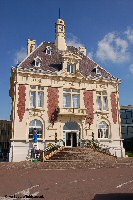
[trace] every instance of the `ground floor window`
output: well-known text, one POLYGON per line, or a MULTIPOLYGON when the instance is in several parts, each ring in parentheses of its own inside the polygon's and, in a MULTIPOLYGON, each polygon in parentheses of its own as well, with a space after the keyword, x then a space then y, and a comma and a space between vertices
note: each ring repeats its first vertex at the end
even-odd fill
POLYGON ((99 124, 98 131, 98 138, 108 138, 109 136, 109 127, 107 123, 103 121, 99 124))
POLYGON ((31 121, 29 125, 29 138, 32 139, 33 139, 34 129, 38 130, 37 131, 38 138, 42 138, 43 128, 42 122, 41 121, 34 119, 36 120, 31 121))

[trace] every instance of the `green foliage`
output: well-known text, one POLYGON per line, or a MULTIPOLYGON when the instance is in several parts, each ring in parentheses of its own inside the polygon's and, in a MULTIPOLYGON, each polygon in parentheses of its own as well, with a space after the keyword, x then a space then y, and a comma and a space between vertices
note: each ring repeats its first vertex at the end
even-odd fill
POLYGON ((133 152, 131 152, 127 151, 126 154, 127 155, 129 156, 127 157, 133 157, 133 152))

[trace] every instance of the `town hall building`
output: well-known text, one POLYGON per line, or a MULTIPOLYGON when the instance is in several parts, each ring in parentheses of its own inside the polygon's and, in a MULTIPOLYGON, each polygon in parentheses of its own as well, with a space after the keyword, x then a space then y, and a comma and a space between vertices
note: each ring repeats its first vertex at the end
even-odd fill
POLYGON ((29 159, 29 152, 33 145, 33 130, 36 129, 38 134, 38 148, 42 150, 50 143, 55 144, 55 138, 56 142, 67 147, 75 147, 80 146, 82 140, 92 140, 92 134, 94 134, 94 139, 109 147, 110 153, 119 157, 125 157, 125 152, 123 145, 121 135, 120 106, 119 104, 120 100, 119 86, 122 80, 116 78, 95 62, 86 55, 86 48, 84 47, 75 48, 74 46, 67 46, 66 41, 66 25, 63 19, 58 19, 56 23, 56 40, 54 43, 50 42, 43 42, 36 48, 36 41, 29 39, 28 42, 28 55, 22 62, 15 67, 12 67, 11 78, 10 95, 12 99, 12 111, 11 115, 12 125, 12 134, 10 152, 10 161, 21 161, 29 159))

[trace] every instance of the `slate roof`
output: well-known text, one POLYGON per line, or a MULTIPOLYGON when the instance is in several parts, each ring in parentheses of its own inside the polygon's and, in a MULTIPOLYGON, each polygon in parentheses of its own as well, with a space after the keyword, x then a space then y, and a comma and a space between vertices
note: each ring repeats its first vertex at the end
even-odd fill
MULTIPOLYGON (((60 51, 58 51, 54 43, 46 42, 44 42, 36 48, 34 52, 33 52, 26 58, 17 66, 20 69, 25 69, 29 70, 31 68, 37 69, 39 68, 34 66, 35 61, 34 60, 37 56, 41 58, 42 62, 40 68, 41 69, 45 71, 49 71, 54 72, 60 71, 62 68, 62 56, 60 51), (46 47, 49 46, 52 48, 52 52, 51 55, 46 54, 46 47)), ((77 55, 82 56, 82 59, 79 64, 79 70, 82 75, 86 77, 90 76, 90 79, 96 77, 103 76, 101 77, 112 79, 116 79, 115 77, 111 75, 111 74, 101 67, 99 67, 99 68, 101 75, 97 75, 95 72, 95 68, 97 65, 97 63, 96 63, 88 57, 83 55, 78 49, 72 46, 67 46, 67 51, 68 51, 77 55)))

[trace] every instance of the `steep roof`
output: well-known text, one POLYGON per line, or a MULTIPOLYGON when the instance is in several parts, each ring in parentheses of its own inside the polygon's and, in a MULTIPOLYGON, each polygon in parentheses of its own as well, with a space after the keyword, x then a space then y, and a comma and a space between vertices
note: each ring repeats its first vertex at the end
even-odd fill
MULTIPOLYGON (((53 72, 60 71, 62 68, 62 61, 63 61, 61 52, 57 50, 57 49, 54 43, 46 42, 44 42, 40 45, 28 56, 17 66, 19 69, 30 70, 31 68, 38 69, 38 67, 35 67, 34 64, 35 61, 33 60, 38 56, 40 59, 41 57, 41 64, 40 69, 44 70, 45 71, 49 71, 53 72), (50 46, 52 50, 52 51, 51 55, 46 54, 46 47, 49 46, 50 46)), ((111 74, 101 67, 96 63, 88 57, 83 55, 78 49, 72 46, 67 46, 67 51, 68 51, 77 55, 82 56, 82 58, 80 61, 79 66, 79 70, 82 75, 86 77, 89 77, 89 79, 97 77, 101 77, 111 79, 116 79, 115 77, 111 75, 111 74), (98 65, 99 67, 100 74, 96 74, 95 69, 98 65)))

